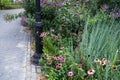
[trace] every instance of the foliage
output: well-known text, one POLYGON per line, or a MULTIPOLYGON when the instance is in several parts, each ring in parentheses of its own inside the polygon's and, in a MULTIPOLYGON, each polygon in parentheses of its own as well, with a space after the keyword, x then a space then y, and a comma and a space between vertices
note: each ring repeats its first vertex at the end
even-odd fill
POLYGON ((117 23, 113 21, 115 20, 102 21, 104 20, 99 20, 95 22, 94 22, 92 29, 92 31, 89 31, 88 22, 86 23, 86 27, 83 34, 82 41, 80 44, 80 46, 79 50, 82 56, 84 56, 84 63, 86 70, 87 68, 89 69, 91 68, 96 70, 96 71, 95 75, 90 79, 94 80, 96 78, 102 80, 100 79, 105 80, 115 79, 117 80, 120 76, 118 75, 115 76, 114 74, 118 74, 120 73, 119 71, 119 64, 117 63, 120 63, 118 57, 119 59, 118 54, 119 56, 120 45, 119 41, 120 39, 119 34, 120 36, 120 31, 119 27, 120 23, 117 23), (101 66, 101 62, 96 62, 95 64, 94 60, 97 58, 100 60, 105 59, 106 61, 105 60, 105 65, 102 65, 101 66), (112 70, 111 71, 113 65, 116 65, 118 68, 116 71, 112 70), (110 77, 113 76, 115 77, 110 77), (100 63, 99 65, 98 63, 99 63, 100 63))
POLYGON ((80 67, 79 62, 80 62, 79 58, 79 54, 76 54, 74 51, 72 42, 72 38, 66 39, 59 38, 55 38, 55 37, 59 37, 52 34, 50 36, 50 34, 48 35, 44 37, 43 36, 44 50, 43 48, 44 53, 43 56, 40 61, 40 65, 42 65, 45 72, 45 76, 50 80, 56 79, 54 80, 60 80, 65 79, 63 80, 67 80, 71 79, 69 80, 75 79, 75 80, 79 79, 83 80, 83 78, 86 74, 84 70, 80 67), (67 76, 70 74, 67 74, 71 71, 72 73, 72 70, 75 76, 71 77, 67 76), (69 43, 66 43, 66 40, 69 40, 69 43), (64 42, 65 40, 65 44, 64 42), (62 41, 62 45, 61 43, 62 41))
POLYGON ((25 13, 26 15, 29 14, 33 16, 35 13, 36 8, 35 1, 36 0, 22 0, 22 6, 25 10, 25 13))
MULTIPOLYGON (((120 78, 119 73, 120 75, 119 66, 119 60, 120 58, 117 56, 120 54, 119 49, 120 51, 120 39, 119 34, 120 36, 120 31, 119 27, 120 23, 116 21, 108 16, 105 17, 105 13, 104 15, 103 13, 104 17, 100 18, 100 13, 93 18, 91 18, 89 17, 85 24, 85 28, 82 37, 82 41, 78 43, 80 44, 78 46, 74 47, 74 37, 71 37, 74 35, 69 36, 69 38, 63 38, 61 34, 57 35, 56 36, 53 32, 49 32, 49 33, 47 36, 43 37, 43 42, 44 46, 43 51, 44 52, 42 57, 40 61, 40 65, 44 66, 42 67, 45 72, 44 73, 48 80, 54 80, 52 79, 59 80, 93 80, 97 79, 104 80, 109 80, 114 79, 116 80, 120 78), (70 72, 71 74, 71 75, 69 74, 70 72), (92 19, 92 23, 91 21, 92 19)), ((79 35, 75 37, 80 37, 79 35)))
MULTIPOLYGON (((88 15, 92 17, 93 17, 99 14, 100 15, 99 18, 103 17, 104 14, 104 18, 107 17, 111 16, 112 17, 117 18, 119 21, 120 15, 119 9, 116 9, 117 12, 114 13, 111 11, 110 10, 109 4, 113 2, 111 1, 108 5, 107 2, 103 4, 102 1, 95 1, 88 0, 87 2, 83 1, 76 1, 78 0, 74 1, 70 0, 69 1, 63 0, 62 2, 58 1, 52 0, 52 2, 44 2, 44 5, 42 5, 41 17, 43 25, 45 27, 44 29, 49 30, 52 29, 50 28, 55 29, 57 35, 57 33, 62 33, 67 35, 65 36, 69 36, 70 33, 73 33, 78 34, 79 29, 80 30, 82 31, 84 29, 85 21, 88 15), (90 8, 95 8, 94 10, 90 8), (96 4, 99 3, 100 3, 101 2, 101 4, 96 4), (86 5, 84 4, 88 4, 88 6, 86 5), (94 12, 95 10, 95 14, 94 12)), ((116 4, 115 2, 114 4, 116 4)))
POLYGON ((25 14, 21 13, 18 13, 20 14, 8 14, 4 15, 4 19, 7 21, 11 21, 16 19, 22 16, 23 15, 25 14))
POLYGON ((120 6, 120 1, 118 0, 84 0, 86 1, 82 0, 79 2, 81 3, 87 8, 85 9, 89 9, 91 13, 91 15, 95 15, 102 7, 103 9, 108 11, 108 15, 109 14, 112 12, 118 13, 117 12, 119 11, 120 7, 119 4, 120 6))
POLYGON ((13 2, 10 0, 0 0, 0 9, 12 9, 21 8, 20 3, 21 2, 13 2))

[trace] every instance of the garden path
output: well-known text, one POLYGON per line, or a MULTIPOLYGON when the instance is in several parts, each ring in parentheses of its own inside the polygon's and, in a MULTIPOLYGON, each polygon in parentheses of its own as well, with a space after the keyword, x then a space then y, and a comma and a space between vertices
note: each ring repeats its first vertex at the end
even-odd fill
MULTIPOLYGON (((0 80, 27 80, 26 78, 26 56, 28 51, 27 47, 28 49, 28 41, 29 37, 27 33, 23 31, 24 27, 22 26, 21 26, 20 22, 20 18, 17 19, 11 22, 7 22, 3 19, 3 15, 7 14, 8 13, 13 14, 18 13, 24 10, 22 9, 17 9, 13 10, 0 10, 0 80)), ((29 79, 28 80, 32 80, 30 79, 29 79)))

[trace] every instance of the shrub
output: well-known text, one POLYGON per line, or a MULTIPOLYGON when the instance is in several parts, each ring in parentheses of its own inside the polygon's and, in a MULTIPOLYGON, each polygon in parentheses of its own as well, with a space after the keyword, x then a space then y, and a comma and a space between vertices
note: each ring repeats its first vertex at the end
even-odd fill
POLYGON ((0 0, 0 9, 12 9, 21 8, 20 3, 21 2, 13 2, 10 0, 0 0))
POLYGON ((25 13, 26 15, 29 14, 33 16, 34 16, 36 8, 35 1, 36 0, 22 0, 22 7, 25 9, 25 13))

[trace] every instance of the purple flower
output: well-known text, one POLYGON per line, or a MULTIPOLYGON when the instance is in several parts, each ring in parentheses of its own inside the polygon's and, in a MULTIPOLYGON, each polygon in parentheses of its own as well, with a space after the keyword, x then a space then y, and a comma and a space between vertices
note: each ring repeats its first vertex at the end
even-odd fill
POLYGON ((47 3, 48 0, 41 0, 41 6, 42 6, 46 3, 47 3))
POLYGON ((113 17, 115 16, 115 13, 114 14, 113 12, 109 14, 113 17))
POLYGON ((69 0, 66 0, 66 2, 69 2, 69 0))
POLYGON ((118 16, 120 17, 120 9, 118 12, 118 16))
POLYGON ((108 9, 110 7, 106 4, 104 4, 103 7, 103 9, 108 9))
POLYGON ((63 6, 63 5, 62 1, 59 1, 57 5, 58 6, 60 7, 63 6))
POLYGON ((52 0, 49 4, 52 6, 54 6, 54 2, 52 0))
POLYGON ((46 4, 48 0, 43 0, 40 2, 44 4, 45 2, 46 4))

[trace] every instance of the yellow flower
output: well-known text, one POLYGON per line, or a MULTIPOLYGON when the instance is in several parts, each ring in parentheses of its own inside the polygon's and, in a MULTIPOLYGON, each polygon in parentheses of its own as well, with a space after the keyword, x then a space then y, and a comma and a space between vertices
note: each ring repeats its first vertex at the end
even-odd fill
POLYGON ((117 66, 115 65, 113 65, 112 68, 113 70, 117 70, 117 66))
POLYGON ((102 66, 106 65, 106 61, 105 60, 101 60, 103 61, 100 61, 100 65, 104 65, 102 66))
POLYGON ((94 61, 95 62, 100 62, 100 59, 99 58, 95 58, 94 61))

